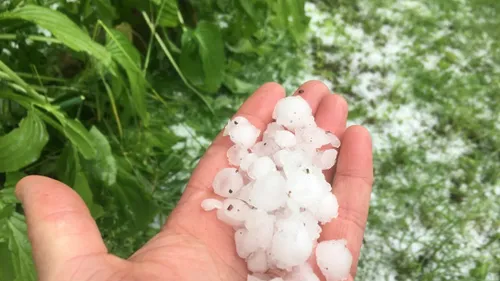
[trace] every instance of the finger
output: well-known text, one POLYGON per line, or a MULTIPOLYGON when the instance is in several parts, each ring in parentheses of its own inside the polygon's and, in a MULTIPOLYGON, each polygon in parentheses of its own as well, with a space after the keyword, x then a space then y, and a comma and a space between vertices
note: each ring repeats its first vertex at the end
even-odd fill
POLYGON ((343 136, 343 142, 340 149, 338 162, 333 185, 333 192, 337 197, 339 204, 339 216, 331 222, 325 225, 319 241, 335 239, 347 239, 347 246, 353 255, 353 261, 351 269, 351 276, 355 275, 356 269, 361 247, 368 214, 369 203, 373 180, 372 150, 372 146, 370 134, 364 127, 358 126, 352 126, 347 129, 343 136))
MULTIPOLYGON (((334 94, 323 97, 316 113, 315 119, 318 126, 319 127, 334 134, 340 139, 341 139, 346 127, 346 124, 348 112, 348 107, 347 103, 343 97, 339 95, 334 94)), ((331 183, 335 167, 324 172, 326 180, 331 183)))
POLYGON ((27 176, 17 184, 16 193, 23 205, 27 221, 29 238, 32 244, 34 260, 40 280, 54 280, 54 275, 64 269, 66 263, 77 257, 108 253, 95 222, 85 204, 76 192, 60 182, 41 176, 27 176))
POLYGON ((295 91, 294 95, 300 96, 306 100, 309 104, 312 109, 313 115, 315 114, 319 106, 322 99, 326 96, 331 94, 330 90, 325 84, 320 81, 316 80, 312 80, 303 84, 295 91))

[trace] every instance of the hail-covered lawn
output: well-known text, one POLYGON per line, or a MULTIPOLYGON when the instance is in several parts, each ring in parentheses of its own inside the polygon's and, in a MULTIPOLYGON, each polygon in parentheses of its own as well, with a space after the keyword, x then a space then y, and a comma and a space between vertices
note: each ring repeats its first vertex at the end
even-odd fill
POLYGON ((308 3, 305 10, 310 17, 310 73, 303 73, 303 78, 320 77, 331 84, 332 90, 343 95, 350 103, 350 124, 361 124, 369 128, 373 137, 376 180, 372 196, 370 214, 358 272, 358 280, 498 280, 500 257, 499 237, 500 187, 500 36, 498 30, 500 3, 493 1, 387 1, 365 0, 361 1, 338 1, 330 6, 308 3))

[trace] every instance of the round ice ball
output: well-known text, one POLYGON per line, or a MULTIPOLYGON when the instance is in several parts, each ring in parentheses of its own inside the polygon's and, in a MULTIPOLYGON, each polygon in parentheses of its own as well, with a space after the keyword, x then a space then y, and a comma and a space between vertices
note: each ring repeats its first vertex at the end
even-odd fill
POLYGON ((288 273, 285 277, 285 281, 320 281, 320 280, 313 271, 311 267, 307 262, 303 264, 293 268, 292 272, 288 273))
POLYGON ((262 156, 264 157, 260 157, 253 162, 250 166, 248 170, 248 176, 253 179, 257 179, 265 176, 268 174, 273 172, 277 170, 273 160, 270 157, 266 156, 262 156))
POLYGON ((259 245, 256 240, 251 233, 249 233, 247 229, 243 228, 238 228, 240 229, 237 229, 234 235, 235 239, 236 251, 239 257, 243 258, 247 259, 249 255, 253 253, 259 249, 259 245))
POLYGON ((255 153, 250 153, 243 157, 243 158, 240 163, 240 169, 244 171, 248 171, 249 168, 253 162, 259 158, 255 153))
POLYGON ((285 130, 280 130, 275 133, 274 139, 277 145, 282 148, 287 148, 295 146, 297 141, 295 136, 292 132, 285 130))
POLYGON ((258 250, 249 255, 247 259, 247 269, 253 273, 264 273, 269 269, 268 265, 267 256, 265 250, 258 250))
POLYGON ((326 150, 317 152, 313 160, 314 165, 318 167, 323 170, 327 170, 332 168, 335 165, 337 157, 338 152, 334 149, 328 149, 326 150))
POLYGON ((275 119, 278 124, 284 126, 289 129, 293 129, 304 126, 307 122, 308 117, 312 115, 312 110, 307 102, 302 97, 298 96, 285 97, 287 98, 282 99, 277 103, 273 113, 273 119, 275 119))
POLYGON ((338 148, 340 147, 341 143, 338 137, 331 132, 326 132, 326 137, 328 138, 329 142, 333 147, 338 148))
POLYGON ((274 139, 267 139, 260 142, 257 142, 251 149, 252 152, 259 156, 270 156, 282 148, 276 143, 274 139))
POLYGON ((229 129, 228 134, 232 142, 244 148, 249 148, 254 145, 256 141, 260 134, 260 130, 251 124, 246 124, 248 125, 241 125, 234 127, 230 130, 229 129))
POLYGON ((329 139, 327 136, 326 132, 322 129, 318 127, 307 127, 303 128, 300 128, 296 130, 297 143, 302 144, 306 144, 310 145, 315 148, 320 148, 320 147, 329 143, 329 139))
POLYGON ((221 209, 223 206, 222 202, 216 199, 210 198, 202 201, 201 205, 204 210, 206 211, 210 211, 216 209, 221 209))
POLYGON ((244 224, 249 233, 251 233, 257 242, 260 248, 266 249, 270 246, 272 239, 274 228, 275 216, 271 215, 264 211, 259 209, 254 209, 250 211, 244 224))
POLYGON ((287 198, 285 186, 286 182, 282 175, 278 172, 272 172, 263 177, 257 179, 254 183, 249 195, 249 204, 257 208, 268 212, 273 211, 285 205, 287 198))
POLYGON ((276 133, 276 132, 284 129, 284 127, 275 122, 273 122, 268 124, 266 129, 263 134, 263 140, 273 139, 276 133))
POLYGON ((297 171, 295 174, 289 177, 287 183, 286 188, 288 196, 296 202, 303 208, 311 208, 316 205, 320 202, 327 191, 324 178, 321 176, 313 173, 312 171, 313 167, 305 168, 306 173, 301 172, 302 170, 297 171))
POLYGON ((278 268, 289 270, 293 267, 302 264, 307 261, 312 251, 313 243, 312 239, 309 236, 306 227, 297 219, 286 219, 276 221, 276 230, 272 240, 271 253, 272 258, 278 268))
POLYGON ((223 201, 223 207, 217 210, 217 218, 223 222, 229 225, 234 226, 243 226, 244 222, 245 221, 250 210, 250 207, 244 202, 238 199, 234 198, 228 198, 223 201))
POLYGON ((235 196, 238 191, 243 187, 244 183, 242 176, 237 169, 233 168, 225 168, 218 172, 214 179, 213 184, 213 188, 215 193, 223 197, 231 197, 235 196))
POLYGON ((236 116, 238 117, 234 117, 231 121, 230 119, 225 127, 223 134, 224 136, 229 135, 230 131, 239 126, 251 125, 251 124, 246 118, 241 116, 236 116))
POLYGON ((234 145, 228 149, 227 154, 228 160, 231 165, 235 166, 239 166, 241 162, 249 153, 247 149, 239 146, 238 145, 234 145))
POLYGON ((349 274, 352 262, 352 256, 349 250, 346 246, 348 242, 343 239, 341 240, 330 240, 321 242, 317 245, 316 250, 316 255, 317 263, 323 275, 326 277, 327 281, 337 281, 346 280, 349 276, 349 274))
POLYGON ((332 192, 326 193, 318 204, 312 208, 312 212, 315 218, 323 224, 330 222, 334 218, 338 217, 339 204, 336 197, 332 192))

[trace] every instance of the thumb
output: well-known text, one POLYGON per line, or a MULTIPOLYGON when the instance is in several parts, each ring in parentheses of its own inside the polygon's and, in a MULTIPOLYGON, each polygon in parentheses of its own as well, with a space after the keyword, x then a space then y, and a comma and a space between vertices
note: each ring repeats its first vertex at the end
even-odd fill
POLYGON ((22 202, 25 212, 28 228, 28 233, 33 249, 33 255, 38 274, 40 280, 56 280, 56 276, 65 268, 65 264, 80 257, 108 253, 96 224, 85 204, 76 192, 62 183, 42 176, 27 176, 17 184, 16 191, 17 196, 22 202))

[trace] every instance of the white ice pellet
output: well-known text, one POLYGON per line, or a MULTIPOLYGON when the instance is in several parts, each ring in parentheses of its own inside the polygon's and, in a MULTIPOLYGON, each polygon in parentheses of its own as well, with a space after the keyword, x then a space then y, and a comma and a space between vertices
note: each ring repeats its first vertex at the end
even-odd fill
POLYGON ((247 258, 250 254, 258 250, 259 246, 256 240, 252 236, 247 229, 243 228, 240 228, 236 230, 235 235, 235 239, 236 251, 239 257, 243 258, 247 258))
POLYGON ((245 221, 244 225, 247 230, 253 235, 258 244, 260 248, 265 249, 269 247, 272 240, 274 230, 275 216, 271 215, 264 211, 259 209, 251 210, 245 221))
POLYGON ((264 133, 263 134, 263 140, 273 139, 277 131, 280 131, 284 129, 284 127, 275 122, 273 122, 268 124, 266 129, 264 133))
POLYGON ((306 144, 311 146, 315 148, 320 148, 320 147, 329 143, 329 139, 325 131, 318 127, 307 127, 303 128, 300 128, 296 130, 297 142, 300 144, 306 144))
POLYGON ((258 250, 250 254, 250 255, 247 260, 247 264, 248 270, 254 273, 264 273, 269 269, 268 265, 267 256, 265 250, 258 250))
POLYGON ((315 156, 314 155, 313 163, 318 167, 323 170, 327 170, 331 168, 335 165, 337 157, 338 152, 334 149, 328 149, 326 150, 317 152, 315 156))
POLYGON ((337 281, 346 280, 349 276, 349 274, 352 262, 352 256, 350 252, 347 248, 347 244, 346 240, 342 239, 343 240, 334 240, 324 241, 318 244, 316 248, 316 255, 317 263, 323 275, 326 277, 327 281, 337 281))
POLYGON ((300 207, 307 208, 312 208, 317 205, 328 191, 328 189, 325 183, 324 177, 315 173, 314 172, 312 167, 308 167, 303 169, 298 170, 292 175, 288 179, 286 188, 288 196, 300 205, 300 207))
POLYGON ((277 145, 282 148, 287 148, 295 146, 297 141, 295 136, 292 132, 284 130, 280 130, 275 133, 274 139, 277 145))
POLYGON ((341 143, 338 137, 331 132, 327 132, 326 135, 329 141, 329 142, 333 147, 338 148, 340 147, 341 143))
POLYGON ((229 132, 229 136, 232 142, 236 144, 245 148, 249 148, 253 146, 255 143, 257 139, 260 134, 260 130, 257 129, 257 128, 250 124, 250 125, 239 126, 235 127, 229 132))
POLYGON ((283 150, 280 150, 274 154, 273 154, 272 158, 274 162, 278 168, 283 168, 283 167, 286 162, 286 158, 290 151, 285 149, 281 149, 283 150))
POLYGON ((263 177, 259 178, 254 182, 253 187, 250 192, 249 199, 248 203, 254 207, 268 212, 273 211, 285 205, 287 198, 286 190, 285 185, 286 185, 286 181, 279 172, 272 172, 263 177))
POLYGON ((234 166, 239 166, 241 162, 249 153, 247 149, 239 146, 237 145, 232 145, 227 152, 227 157, 230 164, 234 166))
POLYGON ((225 127, 223 134, 225 136, 229 135, 230 132, 235 128, 239 126, 244 126, 251 125, 251 123, 245 118, 241 116, 237 116, 231 120, 230 119, 225 127))
POLYGON ((255 153, 250 153, 243 157, 243 158, 240 163, 240 169, 244 171, 248 171, 249 168, 253 162, 259 158, 255 153))
POLYGON ((276 143, 274 139, 267 139, 257 143, 251 148, 252 152, 259 156, 271 156, 276 152, 281 149, 279 145, 276 143))
POLYGON ((226 168, 218 172, 214 179, 213 184, 213 188, 215 193, 221 196, 226 197, 231 197, 235 196, 238 191, 243 187, 244 183, 243 178, 236 168, 226 168))
POLYGON ((291 219, 278 220, 276 223, 276 229, 273 237, 271 249, 271 257, 278 268, 290 270, 292 267, 297 266, 306 262, 312 252, 313 242, 309 235, 305 226, 297 219, 292 217, 291 219))
POLYGON ((210 211, 216 209, 220 209, 223 207, 223 203, 216 199, 210 198, 202 201, 201 205, 204 210, 206 211, 210 211))
POLYGON ((324 224, 330 221, 334 218, 338 217, 338 213, 339 205, 336 196, 332 193, 329 192, 325 194, 325 195, 318 204, 314 207, 313 214, 317 220, 324 224))
POLYGON ((284 280, 289 281, 321 281, 313 271, 311 267, 308 263, 304 264, 293 268, 292 272, 286 275, 284 280))
POLYGON ((312 116, 312 110, 308 103, 302 97, 298 96, 290 96, 292 97, 287 97, 279 101, 278 102, 273 112, 273 119, 276 119, 277 124, 284 126, 289 129, 293 130, 300 127, 304 126, 308 124, 310 119, 309 116, 312 116))
POLYGON ((217 210, 217 218, 223 222, 229 225, 234 226, 242 226, 244 223, 250 210, 250 207, 244 202, 238 199, 234 198, 228 198, 224 200, 222 208, 217 210))
POLYGON ((265 176, 270 173, 271 173, 277 170, 274 162, 270 157, 265 156, 261 157, 260 157, 254 161, 253 162, 250 166, 248 170, 248 176, 253 179, 258 179, 265 176))

